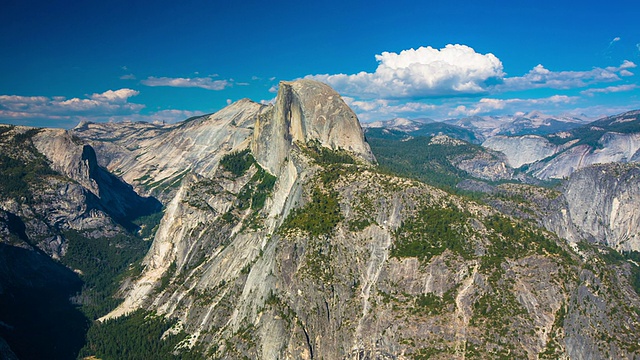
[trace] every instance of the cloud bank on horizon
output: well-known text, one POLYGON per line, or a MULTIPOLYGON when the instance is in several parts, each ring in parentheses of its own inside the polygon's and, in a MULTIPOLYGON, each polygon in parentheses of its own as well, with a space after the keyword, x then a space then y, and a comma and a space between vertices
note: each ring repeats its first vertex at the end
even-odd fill
POLYGON ((129 98, 139 95, 139 91, 126 88, 115 90, 108 90, 104 92, 87 95, 83 98, 76 97, 68 99, 61 96, 48 97, 44 96, 32 96, 0 95, 0 119, 10 120, 12 119, 24 122, 33 121, 35 126, 47 126, 48 120, 71 127, 83 121, 103 122, 134 121, 161 122, 174 122, 178 119, 182 120, 203 113, 183 110, 162 110, 149 115, 141 115, 140 112, 146 105, 129 102, 129 98))
MULTIPOLYGON (((363 71, 353 74, 321 74, 305 76, 328 84, 338 91, 364 122, 399 117, 432 117, 439 119, 501 113, 512 113, 543 109, 548 110, 558 109, 570 113, 566 105, 571 105, 575 112, 590 110, 575 107, 584 99, 606 94, 637 91, 640 87, 635 83, 612 84, 635 78, 634 70, 638 65, 627 59, 618 65, 579 71, 573 70, 552 71, 539 64, 521 76, 507 76, 502 61, 492 53, 478 53, 469 45, 449 44, 439 50, 429 46, 395 52, 383 52, 375 56, 378 65, 374 72, 363 71), (571 95, 559 93, 540 97, 522 97, 529 91, 537 89, 565 91, 579 91, 571 95)), ((124 121, 174 122, 203 113, 199 111, 168 109, 142 114, 145 105, 129 101, 142 91, 122 88, 68 99, 62 96, 34 96, 0 95, 0 119, 28 122, 35 119, 49 119, 70 127, 81 121, 124 121)), ((234 86, 234 80, 218 79, 214 75, 205 77, 163 77, 149 76, 138 83, 144 87, 197 88, 220 92, 234 86)), ((136 80, 135 74, 121 76, 122 80, 136 80)), ((274 93, 278 85, 272 84, 268 91, 274 93)), ((601 107, 593 107, 597 111, 606 111, 601 107)), ((236 83, 236 85, 252 85, 249 83, 236 83)), ((251 81, 262 80, 254 76, 251 81)), ((275 77, 268 80, 274 83, 275 77)))
MULTIPOLYGON (((383 52, 375 56, 378 65, 374 72, 361 71, 354 74, 316 74, 303 77, 327 83, 338 91, 364 122, 399 117, 432 117, 438 119, 501 113, 512 113, 543 109, 547 111, 557 109, 567 112, 594 111, 624 111, 624 107, 607 109, 602 106, 575 108, 584 99, 609 94, 637 91, 640 86, 634 82, 636 63, 625 59, 618 66, 594 67, 589 70, 570 70, 552 71, 539 64, 521 76, 507 76, 502 61, 492 53, 478 53, 469 45, 449 44, 439 50, 429 46, 395 52, 383 52), (573 92, 536 97, 532 90, 573 92)), ((48 119, 69 128, 80 121, 124 121, 174 122, 203 113, 199 111, 168 109, 142 114, 147 105, 128 101, 142 92, 128 88, 121 88, 68 99, 63 96, 34 96, 0 95, 0 120, 27 123, 32 120, 41 120, 37 125, 46 125, 48 119)), ((237 85, 251 86, 249 82, 240 83, 230 79, 217 79, 217 74, 204 77, 181 77, 149 76, 137 83, 143 87, 194 88, 220 92, 237 85)), ((271 76, 268 92, 277 92, 277 79, 271 76)), ((136 75, 130 73, 120 76, 120 80, 136 80, 136 75)), ((251 82, 262 81, 258 76, 252 76, 251 82)), ((609 47, 621 40, 617 37, 610 42, 609 47)), ((272 99, 259 102, 269 103, 272 99)), ((640 106, 636 101, 632 106, 640 106)), ((232 100, 226 99, 228 105, 232 100)))

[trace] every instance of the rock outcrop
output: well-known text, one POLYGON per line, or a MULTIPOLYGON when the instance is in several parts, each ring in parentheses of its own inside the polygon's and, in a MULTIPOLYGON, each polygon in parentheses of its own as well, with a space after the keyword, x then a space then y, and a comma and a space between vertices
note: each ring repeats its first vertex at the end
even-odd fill
MULTIPOLYGON (((133 219, 154 213, 161 209, 161 203, 152 197, 141 198, 130 185, 99 166, 94 149, 89 145, 83 144, 81 140, 72 136, 68 131, 48 129, 37 133, 32 140, 37 150, 49 159, 52 169, 79 183, 85 189, 97 198, 97 205, 99 210, 103 211, 121 225, 127 228, 135 227, 129 222, 133 219)), ((61 215, 67 217, 66 213, 61 215)))
POLYGON ((514 168, 518 168, 524 165, 533 163, 546 158, 555 154, 559 151, 559 147, 550 143, 546 138, 536 135, 527 135, 514 137, 510 137, 499 135, 488 139, 481 145, 492 150, 501 152, 505 154, 509 165, 514 168))
POLYGON ((563 186, 562 197, 566 205, 562 206, 559 212, 550 219, 548 227, 566 239, 576 242, 584 240, 606 245, 619 251, 640 251, 640 214, 637 210, 640 204, 640 164, 629 164, 613 163, 595 165, 584 168, 575 172, 563 186))
POLYGON ((335 150, 345 150, 366 162, 373 163, 375 159, 364 137, 360 124, 355 114, 344 102, 338 93, 325 84, 310 80, 300 80, 293 82, 281 82, 272 116, 264 116, 259 118, 253 135, 252 150, 258 162, 273 174, 277 174, 293 146, 297 144, 305 145, 309 142, 317 141, 321 146, 335 150))
POLYGON ((152 195, 167 204, 172 198, 184 176, 190 172, 205 176, 211 176, 223 156, 230 151, 247 147, 257 118, 271 107, 256 103, 247 99, 243 99, 213 114, 193 119, 179 124, 161 125, 142 123, 106 124, 84 123, 73 129, 73 134, 92 145, 98 155, 98 163, 133 186, 139 194, 152 195))
POLYGON ((531 165, 528 172, 540 179, 556 179, 567 178, 575 171, 593 164, 637 162, 640 149, 640 133, 632 133, 628 134, 614 133, 609 132, 604 134, 599 140, 597 146, 581 145, 569 147, 552 158, 531 165))

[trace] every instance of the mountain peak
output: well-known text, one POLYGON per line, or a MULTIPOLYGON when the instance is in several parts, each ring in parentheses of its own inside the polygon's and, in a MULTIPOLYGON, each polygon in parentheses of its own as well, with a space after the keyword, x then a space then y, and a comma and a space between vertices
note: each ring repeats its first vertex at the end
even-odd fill
POLYGON ((317 141, 322 146, 335 150, 342 149, 367 162, 374 162, 375 159, 368 145, 364 139, 364 135, 356 114, 346 105, 339 94, 326 84, 307 79, 289 82, 281 81, 273 112, 269 115, 259 118, 256 124, 252 144, 252 150, 258 162, 272 173, 276 173, 288 154, 291 146, 298 142, 305 144, 310 141, 317 141))

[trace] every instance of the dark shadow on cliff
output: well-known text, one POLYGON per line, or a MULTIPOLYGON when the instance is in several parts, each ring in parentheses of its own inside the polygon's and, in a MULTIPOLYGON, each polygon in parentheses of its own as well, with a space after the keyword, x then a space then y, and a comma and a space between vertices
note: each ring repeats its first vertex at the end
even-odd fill
POLYGON ((129 231, 134 232, 140 228, 132 222, 140 217, 149 216, 162 210, 162 203, 153 197, 142 197, 135 192, 132 186, 98 165, 95 151, 90 145, 84 145, 82 155, 82 160, 88 160, 89 164, 89 175, 97 184, 99 188, 99 197, 98 202, 101 208, 123 227, 129 231))

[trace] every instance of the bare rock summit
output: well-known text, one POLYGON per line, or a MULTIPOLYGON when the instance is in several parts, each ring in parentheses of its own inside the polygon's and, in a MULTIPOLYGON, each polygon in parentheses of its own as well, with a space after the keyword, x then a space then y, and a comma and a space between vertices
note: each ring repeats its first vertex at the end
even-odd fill
POLYGON ((280 167, 288 156, 290 148, 297 143, 305 144, 310 141, 317 141, 320 145, 335 150, 346 150, 356 157, 366 162, 375 162, 375 158, 364 138, 363 132, 356 115, 345 103, 339 94, 327 85, 313 80, 304 79, 291 82, 281 82, 275 104, 271 114, 260 117, 256 123, 253 138, 252 149, 257 161, 271 173, 277 174, 280 167))

